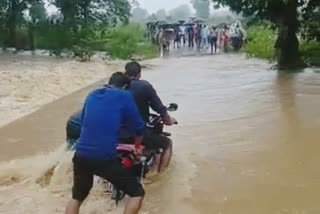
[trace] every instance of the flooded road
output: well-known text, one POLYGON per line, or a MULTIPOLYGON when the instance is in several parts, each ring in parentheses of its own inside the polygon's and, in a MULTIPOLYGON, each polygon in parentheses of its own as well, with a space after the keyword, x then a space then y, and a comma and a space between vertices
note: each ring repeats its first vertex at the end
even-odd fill
MULTIPOLYGON (((302 73, 286 74, 271 70, 270 65, 264 61, 246 58, 240 55, 218 55, 212 56, 171 58, 146 61, 147 68, 142 77, 153 83, 165 103, 175 102, 179 104, 179 110, 172 115, 179 120, 179 126, 166 129, 173 134, 175 150, 173 162, 169 170, 161 176, 154 178, 146 184, 147 195, 142 213, 147 214, 198 214, 316 214, 320 212, 318 201, 320 194, 320 171, 318 167, 320 157, 317 153, 320 149, 320 80, 319 69, 307 69, 302 73)), ((0 213, 61 213, 70 196, 71 180, 71 154, 66 154, 63 149, 64 139, 64 124, 66 116, 78 108, 88 90, 83 90, 46 106, 31 115, 0 129, 1 161, 11 161, 0 163, 0 213)), ((116 209, 105 194, 103 185, 98 184, 84 205, 82 213, 121 213, 121 206, 116 209)))

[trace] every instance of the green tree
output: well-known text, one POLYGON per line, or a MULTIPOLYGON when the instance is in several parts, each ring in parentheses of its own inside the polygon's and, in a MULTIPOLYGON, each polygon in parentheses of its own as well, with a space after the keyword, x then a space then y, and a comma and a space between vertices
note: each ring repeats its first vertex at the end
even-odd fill
POLYGON ((304 38, 309 41, 315 39, 319 42, 320 42, 320 21, 319 23, 320 17, 320 1, 312 0, 306 5, 305 4, 302 10, 303 12, 303 18, 301 26, 301 32, 304 38))
POLYGON ((146 19, 148 16, 149 15, 147 10, 140 7, 135 7, 137 8, 133 8, 132 12, 131 12, 133 19, 140 21, 142 20, 146 20, 146 19))
POLYGON ((229 6, 231 10, 235 11, 235 12, 244 14, 246 16, 254 15, 262 19, 267 19, 273 22, 278 28, 278 37, 275 46, 277 51, 278 65, 279 69, 297 67, 303 65, 299 51, 299 42, 297 36, 297 31, 298 33, 300 23, 298 18, 301 16, 305 21, 308 11, 315 11, 320 5, 320 0, 258 0, 254 1, 248 0, 237 1, 229 0, 213 0, 216 6, 229 6))
POLYGON ((188 19, 191 15, 192 14, 191 11, 190 7, 187 5, 181 5, 169 11, 169 14, 173 19, 178 20, 184 20, 188 19))
POLYGON ((53 0, 52 4, 53 3, 59 10, 60 8, 61 13, 63 16, 63 22, 65 26, 70 27, 74 25, 75 24, 75 20, 77 16, 78 12, 78 0, 53 0))
POLYGON ((5 38, 7 45, 14 47, 16 47, 16 36, 17 26, 19 23, 19 21, 23 20, 23 11, 25 11, 31 3, 36 1, 38 0, 1 0, 0 5, 0 13, 1 11, 0 17, 3 29, 4 29, 5 33, 5 38))
POLYGON ((167 13, 165 9, 161 9, 157 11, 155 15, 156 15, 157 18, 161 20, 165 20, 167 16, 167 13))
POLYGON ((47 17, 47 15, 44 3, 43 1, 32 1, 29 8, 29 15, 31 19, 30 18, 31 23, 36 24, 40 22, 45 21, 47 17))
POLYGON ((158 19, 157 15, 154 13, 153 12, 150 16, 149 15, 147 19, 150 21, 157 21, 158 19))
POLYGON ((36 28, 40 23, 45 21, 47 17, 45 6, 43 1, 33 1, 35 2, 31 2, 31 4, 29 8, 29 15, 30 19, 28 21, 27 19, 28 34, 30 42, 30 46, 31 50, 34 50, 35 48, 35 37, 34 33, 36 28))
POLYGON ((129 0, 53 0, 53 4, 58 8, 59 8, 63 16, 64 24, 68 27, 73 27, 78 24, 82 25, 86 25, 89 23, 115 23, 118 21, 127 22, 129 18, 131 6, 129 0))
POLYGON ((191 2, 193 6, 193 7, 196 11, 196 16, 203 19, 207 20, 209 18, 210 14, 210 1, 208 0, 191 0, 191 2))
POLYGON ((5 43, 4 45, 7 36, 6 21, 7 15, 6 17, 7 5, 4 3, 6 2, 0 1, 0 30, 1 28, 0 35, 0 42, 2 43, 1 45, 5 46, 5 43))

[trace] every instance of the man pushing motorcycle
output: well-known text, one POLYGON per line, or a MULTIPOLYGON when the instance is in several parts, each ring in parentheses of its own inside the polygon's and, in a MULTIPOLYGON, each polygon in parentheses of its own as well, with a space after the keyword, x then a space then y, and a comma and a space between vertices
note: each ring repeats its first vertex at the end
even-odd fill
MULTIPOLYGON (((141 80, 141 65, 136 62, 129 62, 125 67, 125 74, 130 77, 131 81, 127 90, 129 90, 133 96, 139 111, 142 118, 146 124, 149 122, 150 108, 159 114, 162 118, 164 124, 169 126, 173 125, 178 122, 168 114, 167 109, 163 104, 156 91, 153 87, 149 82, 145 80, 141 80)), ((155 133, 153 129, 146 127, 144 130, 143 139, 143 143, 146 149, 147 150, 151 150, 162 149, 163 151, 161 156, 160 163, 158 170, 160 172, 164 170, 169 164, 171 156, 172 148, 172 144, 171 140, 163 135, 159 135, 158 133, 155 133)))
MULTIPOLYGON (((117 157, 117 153, 116 149, 118 141, 118 135, 123 121, 127 122, 129 129, 134 131, 136 154, 142 154, 141 144, 144 125, 132 96, 129 92, 122 90, 130 81, 126 75, 120 72, 116 72, 110 79, 109 84, 90 93, 86 99, 81 116, 81 120, 77 121, 81 124, 81 131, 79 140, 76 146, 76 151, 73 160, 74 175, 72 193, 72 198, 68 204, 65 213, 68 214, 78 214, 81 205, 88 195, 93 185, 94 174, 107 180, 117 188, 129 195, 124 214, 137 214, 140 209, 143 199, 145 193, 141 183, 137 180, 134 168, 130 167, 125 167, 117 157)), ((77 122, 72 124, 76 126, 77 122)), ((74 136, 78 136, 76 132, 74 136)), ((77 132, 77 129, 73 129, 77 132)))

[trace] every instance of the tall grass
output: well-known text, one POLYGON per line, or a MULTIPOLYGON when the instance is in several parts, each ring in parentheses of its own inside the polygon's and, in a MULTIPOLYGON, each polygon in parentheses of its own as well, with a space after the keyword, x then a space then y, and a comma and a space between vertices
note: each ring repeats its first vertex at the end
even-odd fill
MULTIPOLYGON (((145 29, 139 24, 133 24, 121 25, 114 27, 93 25, 80 29, 67 29, 61 24, 51 23, 47 21, 39 24, 33 28, 33 44, 35 49, 40 49, 47 50, 56 55, 60 55, 63 51, 72 52, 76 56, 92 55, 94 51, 101 51, 106 52, 107 55, 113 58, 128 59, 133 57, 142 58, 149 58, 156 57, 158 52, 156 46, 154 45, 145 38, 145 29)), ((28 49, 32 46, 29 31, 31 29, 26 26, 18 28, 16 34, 17 39, 16 44, 18 50, 28 49)), ((6 36, 5 32, 0 32, 0 46, 4 43, 6 36)))
MULTIPOLYGON (((275 54, 274 45, 276 40, 277 32, 264 23, 260 23, 255 25, 250 26, 247 30, 248 36, 248 41, 244 49, 244 50, 249 56, 261 58, 271 60, 275 60, 275 54)), ((320 66, 320 43, 314 40, 308 41, 301 40, 299 48, 303 60, 307 62, 307 64, 312 65, 320 66)))
POLYGON ((110 29, 107 35, 107 41, 105 45, 106 50, 108 54, 112 57, 116 58, 127 59, 132 57, 137 56, 145 58, 155 57, 157 53, 157 48, 152 44, 146 40, 145 35, 145 31, 140 25, 136 24, 126 25, 118 26, 114 28, 110 29))
POLYGON ((244 49, 244 50, 249 56, 266 59, 273 60, 275 57, 275 53, 274 46, 276 39, 276 32, 270 28, 266 25, 252 25, 254 26, 250 26, 247 30, 248 37, 247 39, 247 43, 244 49))
POLYGON ((312 65, 320 66, 320 42, 313 40, 313 41, 306 42, 308 41, 302 41, 300 45, 300 51, 303 58, 307 63, 307 64, 312 65))

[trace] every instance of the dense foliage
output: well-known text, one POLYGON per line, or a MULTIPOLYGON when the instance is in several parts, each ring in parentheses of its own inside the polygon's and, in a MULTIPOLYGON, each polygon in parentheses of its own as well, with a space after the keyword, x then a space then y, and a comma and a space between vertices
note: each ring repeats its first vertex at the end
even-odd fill
POLYGON ((244 51, 249 54, 249 56, 267 59, 271 60, 274 59, 275 54, 274 53, 274 45, 276 38, 276 32, 269 25, 261 23, 258 24, 250 26, 247 30, 247 43, 245 46, 244 51))
POLYGON ((126 26, 118 26, 109 30, 105 36, 106 40, 104 47, 111 57, 114 57, 124 59, 135 57, 139 58, 143 56, 147 58, 151 57, 155 57, 157 54, 157 47, 146 41, 144 37, 144 29, 137 25, 132 25, 126 26))
POLYGON ((192 14, 191 10, 189 6, 190 5, 181 5, 169 11, 169 16, 173 18, 175 20, 185 20, 189 19, 189 18, 192 14))
POLYGON ((97 50, 110 52, 108 54, 113 56, 122 58, 131 57, 135 54, 142 54, 142 52, 149 55, 154 51, 154 47, 147 43, 144 38, 144 30, 135 25, 127 25, 130 14, 132 1, 128 0, 46 0, 2 0, 0 4, 0 45, 4 50, 8 47, 12 47, 18 50, 26 49, 30 50, 39 49, 49 50, 51 54, 57 55, 61 55, 62 52, 71 53, 75 56, 78 56, 85 60, 89 59, 93 52, 97 50), (58 13, 48 16, 45 5, 49 3, 57 8, 58 13), (116 49, 114 44, 118 44, 120 48, 116 49), (122 23, 122 25, 117 27, 117 23, 122 23), (148 48, 149 52, 144 50, 148 48))
MULTIPOLYGON (((243 50, 250 56, 269 60, 274 61, 275 59, 274 45, 276 40, 277 30, 272 23, 263 21, 259 21, 251 25, 247 29, 247 42, 243 50)), ((307 41, 304 37, 300 37, 300 45, 299 49, 301 54, 302 59, 306 62, 307 65, 316 66, 320 66, 320 43, 315 40, 307 41)))
POLYGON ((300 25, 304 26, 302 34, 310 40, 318 37, 319 28, 314 26, 319 26, 319 22, 316 18, 320 8, 320 0, 255 0, 257 1, 247 0, 238 1, 230 0, 213 0, 215 7, 224 6, 229 6, 231 10, 246 16, 253 15, 260 18, 269 20, 277 26, 278 30, 278 36, 275 45, 277 53, 278 64, 279 68, 287 68, 300 66, 303 65, 299 51, 299 42, 297 35, 300 25))
POLYGON ((207 20, 209 18, 210 14, 210 10, 209 5, 210 7, 210 1, 208 0, 191 0, 192 5, 196 12, 196 16, 203 19, 207 20))
POLYGON ((133 8, 132 11, 132 16, 133 20, 138 21, 142 21, 146 20, 149 15, 147 10, 140 7, 135 7, 137 8, 133 8))
MULTIPOLYGON (((187 20, 192 16, 192 12, 190 6, 187 4, 182 4, 172 9, 167 11, 166 9, 160 9, 154 13, 151 14, 147 16, 144 20, 144 21, 148 21, 153 20, 151 21, 160 20, 176 21, 183 20, 187 20)), ((138 21, 144 11, 139 9, 140 14, 133 15, 134 19, 138 21)), ((134 11, 137 12, 137 10, 134 11)))
POLYGON ((58 9, 59 13, 54 17, 48 17, 46 13, 45 4, 48 1, 42 0, 2 0, 0 3, 0 16, 1 38, 4 46, 17 47, 19 32, 28 29, 29 36, 28 40, 33 40, 35 31, 41 32, 47 26, 49 31, 58 28, 64 28, 67 34, 73 35, 79 33, 89 26, 95 25, 108 25, 117 23, 118 21, 125 22, 127 21, 130 15, 130 4, 128 0, 112 0, 108 1, 104 0, 49 0, 50 3, 58 9))
POLYGON ((74 26, 74 24, 78 24, 99 23, 116 23, 118 20, 123 21, 127 21, 130 15, 130 11, 131 7, 129 2, 126 0, 65 0, 52 0, 52 3, 62 12, 63 18, 64 23, 68 26, 74 26))

